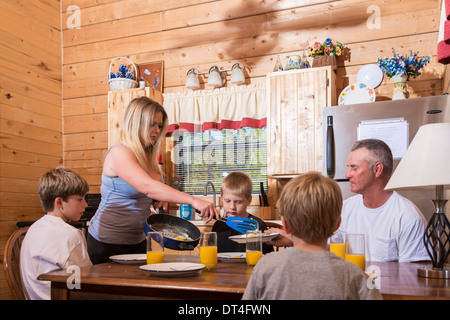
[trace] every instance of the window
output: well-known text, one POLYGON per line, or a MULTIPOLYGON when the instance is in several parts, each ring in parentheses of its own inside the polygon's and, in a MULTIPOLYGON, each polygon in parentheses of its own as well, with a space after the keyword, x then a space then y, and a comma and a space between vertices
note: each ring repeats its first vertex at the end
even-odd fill
MULTIPOLYGON (((211 181, 214 185, 217 193, 220 193, 220 186, 223 179, 229 172, 236 171, 241 171, 247 173, 251 178, 253 182, 253 194, 259 194, 260 190, 260 183, 263 182, 265 190, 267 190, 267 141, 266 127, 262 128, 244 128, 236 130, 231 129, 215 130, 209 130, 198 133, 185 131, 174 133, 176 144, 174 149, 176 174, 181 177, 180 190, 193 195, 202 195, 206 182, 211 181)), ((207 192, 211 194, 211 188, 207 192)))

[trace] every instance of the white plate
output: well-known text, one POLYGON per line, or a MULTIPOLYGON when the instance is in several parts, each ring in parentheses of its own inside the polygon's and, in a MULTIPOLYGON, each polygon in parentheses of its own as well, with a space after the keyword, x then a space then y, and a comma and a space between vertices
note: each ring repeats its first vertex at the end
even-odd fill
POLYGON ((378 65, 374 64, 370 64, 363 66, 359 71, 357 75, 357 81, 360 82, 364 83, 368 85, 373 88, 375 88, 379 86, 383 79, 383 72, 379 67, 378 65))
POLYGON ((217 255, 218 260, 222 261, 223 262, 241 262, 246 261, 246 253, 244 252, 224 252, 222 253, 218 253, 218 257, 217 255))
POLYGON ((117 255, 111 256, 108 258, 112 260, 115 262, 122 264, 142 264, 146 263, 146 254, 125 254, 121 255, 117 255))
POLYGON ((152 276, 169 277, 183 277, 199 275, 204 268, 205 268, 205 264, 178 262, 172 263, 161 263, 145 265, 138 267, 142 270, 149 272, 152 276))
POLYGON ((343 105, 374 102, 376 97, 375 90, 371 87, 364 83, 358 82, 349 85, 342 91, 339 97, 338 101, 338 105, 342 106, 343 105))
MULTIPOLYGON (((246 236, 245 234, 241 234, 241 235, 230 236, 229 239, 239 243, 246 243, 246 236)), ((280 234, 278 233, 263 233, 262 236, 262 241, 264 242, 269 241, 273 239, 280 234)))

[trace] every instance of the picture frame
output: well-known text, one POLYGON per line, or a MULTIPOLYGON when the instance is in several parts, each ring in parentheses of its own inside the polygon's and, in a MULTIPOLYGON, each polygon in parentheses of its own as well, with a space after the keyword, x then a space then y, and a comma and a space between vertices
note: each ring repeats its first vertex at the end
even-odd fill
MULTIPOLYGON (((164 61, 157 61, 153 62, 137 65, 138 73, 139 74, 137 78, 138 82, 145 81, 145 85, 154 89, 161 92, 163 91, 164 67, 164 61)), ((140 88, 142 86, 140 82, 139 84, 140 88)))

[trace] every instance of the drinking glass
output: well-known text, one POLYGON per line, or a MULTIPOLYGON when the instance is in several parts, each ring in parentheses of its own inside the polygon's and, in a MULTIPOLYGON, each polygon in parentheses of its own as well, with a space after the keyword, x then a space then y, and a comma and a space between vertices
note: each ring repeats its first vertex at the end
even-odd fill
POLYGON ((204 232, 201 234, 200 245, 200 263, 205 265, 207 269, 215 269, 217 264, 217 232, 204 232))
POLYGON ((262 256, 262 234, 260 230, 248 230, 246 233, 246 260, 248 265, 253 266, 255 265, 262 256))
POLYGON ((338 231, 330 237, 329 251, 344 259, 345 257, 345 246, 346 234, 347 233, 338 231))
POLYGON ((349 261, 355 264, 360 267, 365 272, 365 238, 364 234, 347 234, 346 238, 345 251, 345 260, 349 261))
POLYGON ((147 235, 147 264, 162 263, 164 262, 164 236, 163 232, 148 232, 147 235))

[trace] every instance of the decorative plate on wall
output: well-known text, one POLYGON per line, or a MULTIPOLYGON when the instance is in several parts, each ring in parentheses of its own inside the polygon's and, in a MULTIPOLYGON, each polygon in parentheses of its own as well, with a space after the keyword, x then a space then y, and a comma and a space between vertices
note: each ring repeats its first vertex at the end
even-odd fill
POLYGON ((364 103, 375 102, 376 95, 374 89, 364 83, 357 82, 349 85, 342 91, 339 97, 338 101, 338 105, 342 106, 343 105, 355 104, 364 103))
POLYGON ((363 66, 359 71, 357 75, 357 81, 368 85, 373 88, 375 88, 379 86, 383 79, 383 72, 379 67, 378 65, 373 64, 370 64, 363 66))

